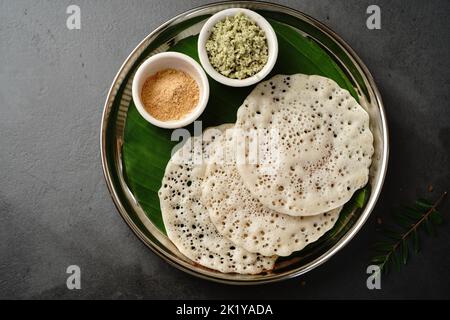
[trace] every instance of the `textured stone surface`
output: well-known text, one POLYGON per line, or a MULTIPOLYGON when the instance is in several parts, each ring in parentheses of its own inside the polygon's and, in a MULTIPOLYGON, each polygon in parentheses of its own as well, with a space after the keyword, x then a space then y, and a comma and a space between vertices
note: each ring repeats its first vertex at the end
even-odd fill
MULTIPOLYGON (((133 234, 118 215, 104 184, 99 155, 99 127, 103 102, 113 78, 121 64, 136 44, 161 23, 183 11, 207 1, 55 1, 0 1, 0 298, 319 298, 449 298, 450 276, 450 229, 448 223, 441 228, 440 238, 423 240, 423 251, 399 272, 382 279, 383 290, 367 291, 365 271, 370 254, 368 249, 375 239, 376 217, 388 220, 390 208, 427 193, 428 185, 434 185, 433 197, 450 186, 450 123, 450 54, 449 21, 450 1, 376 1, 382 8, 382 30, 370 31, 365 27, 366 7, 374 1, 282 1, 282 3, 301 10, 326 23, 352 45, 373 73, 385 100, 391 132, 391 158, 389 172, 381 198, 372 217, 355 239, 329 262, 301 278, 267 286, 239 288, 211 283, 194 278, 170 267, 146 248, 133 234), (80 5, 82 13, 82 30, 70 32, 66 27, 66 6, 71 3, 80 5), (80 265, 82 272, 82 291, 66 290, 66 267, 72 264, 80 265)), ((442 209, 448 217, 448 203, 442 209)))

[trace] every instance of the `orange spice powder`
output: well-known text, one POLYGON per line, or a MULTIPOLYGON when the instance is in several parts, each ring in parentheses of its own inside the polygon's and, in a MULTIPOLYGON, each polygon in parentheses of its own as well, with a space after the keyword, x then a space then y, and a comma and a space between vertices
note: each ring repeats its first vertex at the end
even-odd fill
POLYGON ((179 120, 189 113, 198 105, 199 99, 199 88, 197 82, 189 75, 185 72, 173 69, 166 69, 148 78, 144 84, 141 95, 142 101, 146 110, 155 118, 161 121, 179 120))

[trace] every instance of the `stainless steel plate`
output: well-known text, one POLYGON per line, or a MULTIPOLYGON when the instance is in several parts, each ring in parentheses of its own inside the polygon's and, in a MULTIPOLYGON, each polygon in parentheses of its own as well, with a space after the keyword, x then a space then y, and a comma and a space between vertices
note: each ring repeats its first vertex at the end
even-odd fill
POLYGON ((217 3, 205 6, 183 13, 159 27, 142 41, 124 62, 113 82, 105 104, 101 126, 101 153, 104 175, 113 200, 122 217, 140 239, 159 256, 174 266, 188 273, 210 280, 232 284, 255 284, 273 282, 298 276, 312 270, 326 261, 345 246, 361 228, 374 208, 382 187, 387 167, 388 157, 388 132, 384 109, 379 92, 371 75, 363 63, 355 53, 338 35, 316 20, 300 12, 283 6, 260 2, 248 2, 243 1, 217 3), (166 50, 182 39, 199 33, 202 25, 210 15, 229 7, 243 7, 258 11, 264 15, 289 25, 317 42, 330 54, 346 73, 360 97, 361 103, 370 115, 370 124, 375 140, 375 153, 370 171, 370 180, 371 192, 369 200, 363 209, 354 211, 334 235, 318 245, 281 260, 273 272, 256 275, 223 274, 200 266, 181 255, 164 233, 156 228, 136 201, 125 180, 122 161, 122 152, 124 128, 128 110, 131 100, 131 83, 135 70, 147 57, 166 50), (183 30, 174 32, 174 25, 177 30, 183 30))

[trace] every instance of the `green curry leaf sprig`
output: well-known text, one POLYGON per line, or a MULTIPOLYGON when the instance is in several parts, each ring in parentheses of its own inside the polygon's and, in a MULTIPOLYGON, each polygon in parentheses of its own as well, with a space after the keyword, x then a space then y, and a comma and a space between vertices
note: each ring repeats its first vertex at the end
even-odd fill
POLYGON ((393 268, 400 269, 401 265, 408 262, 411 253, 418 253, 420 250, 420 234, 436 235, 435 227, 443 223, 443 219, 442 214, 437 210, 447 195, 446 191, 434 202, 424 199, 419 199, 412 205, 401 208, 394 216, 395 226, 391 227, 382 227, 380 231, 383 239, 374 245, 375 256, 372 258, 371 263, 379 266, 381 272, 387 273, 393 268))

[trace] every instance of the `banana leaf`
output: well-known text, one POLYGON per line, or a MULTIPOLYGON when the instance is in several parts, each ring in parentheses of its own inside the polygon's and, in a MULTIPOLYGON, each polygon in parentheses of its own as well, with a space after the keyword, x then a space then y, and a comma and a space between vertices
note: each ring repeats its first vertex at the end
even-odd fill
MULTIPOLYGON (((165 229, 160 210, 158 193, 167 163, 170 159, 172 148, 180 142, 171 140, 171 131, 158 128, 145 121, 140 115, 132 102, 128 111, 124 135, 123 160, 126 179, 131 191, 151 221, 164 233, 165 229)), ((269 20, 277 34, 279 42, 279 55, 277 63, 270 76, 277 74, 291 74, 300 73, 321 75, 335 80, 342 88, 346 89, 357 99, 357 95, 347 76, 326 50, 313 40, 304 36, 289 26, 273 20, 269 20)), ((241 88, 231 88, 220 84, 210 78, 210 99, 206 110, 200 119, 204 130, 208 127, 236 121, 236 112, 248 94, 252 91, 253 87, 241 88)), ((197 44, 198 36, 191 36, 178 42, 169 50, 186 54, 198 61, 197 44)), ((192 130, 192 126, 186 129, 192 130)))

